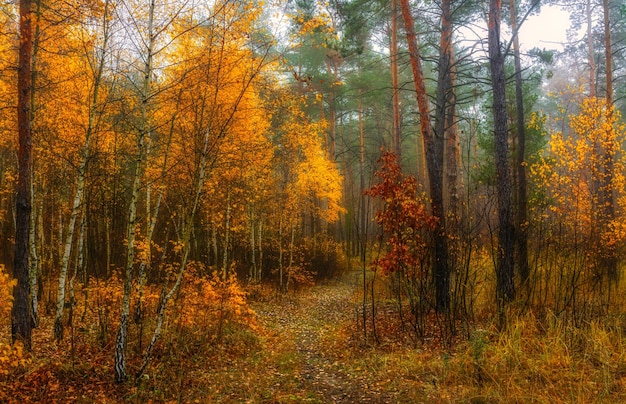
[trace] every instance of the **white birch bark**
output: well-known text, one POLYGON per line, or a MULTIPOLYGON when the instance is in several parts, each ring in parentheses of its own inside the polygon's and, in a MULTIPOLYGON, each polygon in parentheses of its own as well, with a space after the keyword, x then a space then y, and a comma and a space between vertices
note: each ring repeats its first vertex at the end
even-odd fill
POLYGON ((141 124, 137 138, 137 148, 129 208, 129 216, 127 230, 127 242, 124 286, 119 325, 116 339, 115 358, 115 382, 120 383, 126 381, 126 362, 125 358, 130 310, 130 303, 135 253, 135 240, 137 232, 136 226, 137 216, 137 206, 142 170, 144 163, 146 143, 146 138, 150 130, 148 120, 148 103, 151 93, 151 77, 152 79, 154 49, 156 37, 154 33, 154 17, 156 5, 155 0, 151 0, 148 11, 148 20, 146 50, 141 95, 141 124))
POLYGON ((89 108, 89 114, 84 143, 82 147, 76 182, 76 189, 72 204, 72 208, 67 230, 65 234, 65 238, 58 283, 58 287, 56 311, 54 327, 54 333, 56 341, 61 341, 63 337, 63 314, 65 302, 66 282, 70 256, 72 251, 73 241, 77 218, 81 210, 86 179, 87 164, 90 152, 91 143, 91 139, 95 130, 98 107, 98 101, 104 68, 107 45, 109 36, 108 8, 109 4, 108 0, 105 4, 105 9, 103 17, 103 47, 98 59, 94 77, 93 91, 89 108))

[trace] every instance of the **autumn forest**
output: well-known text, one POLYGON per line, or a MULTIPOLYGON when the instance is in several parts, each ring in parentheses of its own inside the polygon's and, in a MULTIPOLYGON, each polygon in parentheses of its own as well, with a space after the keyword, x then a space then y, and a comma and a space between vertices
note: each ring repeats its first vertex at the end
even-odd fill
POLYGON ((85 0, 12 0, 0 4, 0 402, 210 402, 315 403, 348 402, 626 402, 626 259, 626 3, 622 0, 435 0, 85 0), (547 8, 569 11, 567 41, 533 44, 522 30, 547 8))

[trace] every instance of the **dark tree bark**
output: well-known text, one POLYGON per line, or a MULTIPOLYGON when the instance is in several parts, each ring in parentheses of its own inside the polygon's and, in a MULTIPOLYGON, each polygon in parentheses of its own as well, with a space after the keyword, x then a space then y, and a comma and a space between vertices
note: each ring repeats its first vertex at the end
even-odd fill
MULTIPOLYGON (((446 194, 444 200, 446 215, 446 229, 449 235, 452 235, 452 239, 457 239, 459 228, 459 214, 458 169, 460 158, 460 153, 456 120, 456 95, 454 87, 455 77, 454 54, 454 48, 452 40, 452 19, 451 0, 443 0, 441 4, 441 25, 439 67, 437 87, 437 104, 435 114, 435 137, 445 139, 445 149, 443 153, 445 157, 445 184, 446 194)), ((454 252, 449 248, 449 265, 452 269, 456 260, 454 252)))
POLYGON ((401 5, 412 67, 420 120, 420 127, 425 147, 425 154, 428 171, 432 215, 438 220, 434 232, 434 264, 433 269, 436 293, 436 310, 441 313, 448 310, 450 302, 450 284, 449 255, 443 201, 443 161, 444 137, 432 132, 431 127, 429 107, 421 61, 413 19, 409 7, 408 0, 401 0, 401 5))
POLYGON ((31 349, 32 320, 31 316, 29 272, 29 240, 31 205, 30 199, 32 162, 31 157, 32 150, 31 113, 31 100, 32 84, 31 59, 33 43, 31 20, 31 0, 20 0, 19 8, 20 22, 19 62, 18 67, 18 105, 17 110, 19 145, 18 158, 18 179, 16 201, 16 226, 14 266, 13 273, 18 283, 13 290, 12 327, 12 342, 21 341, 27 349, 31 349))
POLYGON ((494 136, 495 148, 496 180, 499 222, 496 273, 497 282, 496 289, 496 297, 499 305, 512 301, 515 297, 514 272, 514 255, 515 233, 512 208, 512 189, 508 158, 508 125, 506 103, 506 82, 504 68, 504 53, 501 45, 500 36, 501 12, 502 4, 501 0, 490 0, 488 28, 488 48, 493 94, 494 136))
MULTIPOLYGON (((527 185, 525 156, 526 142, 522 80, 519 40, 516 33, 513 42, 515 78, 515 83, 517 137, 517 147, 516 164, 518 180, 517 189, 517 232, 516 236, 517 258, 518 271, 520 276, 520 281, 522 285, 527 285, 530 272, 528 261, 527 207, 527 185)), ((515 5, 515 0, 510 0, 511 27, 514 33, 518 32, 517 15, 517 11, 515 5)))

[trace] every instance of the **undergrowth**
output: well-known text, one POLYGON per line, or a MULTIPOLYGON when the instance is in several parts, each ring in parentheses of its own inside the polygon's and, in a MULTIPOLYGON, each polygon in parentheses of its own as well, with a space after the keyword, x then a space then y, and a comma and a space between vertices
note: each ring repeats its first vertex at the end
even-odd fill
MULTIPOLYGON (((404 336, 395 312, 381 304, 378 313, 379 334, 396 333, 376 343, 373 339, 364 345, 355 317, 358 307, 358 295, 346 294, 334 284, 315 286, 284 296, 256 285, 251 296, 233 281, 223 283, 211 278, 188 281, 169 313, 162 338, 155 350, 150 367, 140 381, 117 385, 113 381, 113 362, 115 315, 97 307, 98 294, 93 289, 87 311, 79 298, 74 309, 78 314, 60 345, 53 342, 51 316, 42 315, 42 324, 34 332, 33 350, 0 374, 0 402, 232 402, 273 403, 326 402, 313 381, 307 379, 305 352, 314 355, 329 380, 339 368, 344 387, 359 391, 359 397, 391 397, 391 402, 409 403, 418 402, 504 403, 519 402, 557 403, 561 402, 600 403, 626 402, 626 315, 608 315, 574 323, 570 317, 556 315, 545 310, 510 314, 505 326, 499 326, 489 311, 481 311, 468 334, 459 336, 449 345, 438 343, 436 331, 421 342, 404 336), (300 338, 313 330, 314 346, 307 347, 300 338), (312 299, 324 303, 318 307, 311 303, 312 299)), ((129 341, 129 369, 136 369, 155 319, 147 314, 141 341, 138 325, 132 325, 129 341)), ((100 302, 115 305, 117 286, 94 284, 100 288, 100 302)), ((159 290, 149 290, 146 294, 147 313, 153 313, 159 290)), ((2 338, 8 339, 8 319, 2 318, 2 338)))

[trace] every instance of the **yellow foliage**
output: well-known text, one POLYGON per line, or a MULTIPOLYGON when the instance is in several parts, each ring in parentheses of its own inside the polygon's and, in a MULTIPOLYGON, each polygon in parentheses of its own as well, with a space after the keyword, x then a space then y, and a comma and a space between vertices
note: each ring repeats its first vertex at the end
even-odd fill
POLYGON ((201 263, 191 262, 185 274, 185 283, 181 290, 181 295, 185 302, 179 306, 185 311, 181 314, 181 324, 190 327, 199 327, 205 331, 209 329, 215 332, 220 332, 219 328, 227 323, 233 323, 256 329, 255 313, 246 302, 247 293, 240 286, 235 275, 231 275, 227 280, 222 280, 216 272, 209 276, 199 276, 197 271, 203 271, 204 267, 201 263))
POLYGON ((298 217, 303 211, 313 213, 317 216, 329 222, 335 222, 344 210, 341 205, 342 185, 343 179, 334 161, 329 158, 323 146, 323 140, 325 136, 326 122, 322 121, 315 122, 303 113, 306 100, 301 98, 286 96, 279 101, 283 104, 277 107, 284 111, 280 125, 276 130, 280 143, 281 162, 284 166, 278 168, 277 179, 279 186, 283 191, 283 198, 280 202, 288 222, 298 217))
POLYGON ((12 291, 13 287, 17 284, 16 280, 11 279, 10 275, 6 273, 4 265, 0 264, 0 317, 5 318, 9 318, 11 311, 13 298, 12 291))
MULTIPOLYGON (((27 362, 23 357, 23 347, 20 341, 18 341, 13 345, 7 344, 3 342, 0 342, 0 375, 7 375, 12 368, 25 364, 27 362)), ((10 318, 13 299, 12 291, 17 282, 6 273, 4 265, 0 264, 0 318, 10 318)))
POLYGON ((530 167, 531 174, 539 189, 542 200, 535 201, 535 209, 541 210, 543 216, 551 217, 553 223, 560 223, 571 235, 575 235, 577 242, 590 242, 596 233, 600 235, 602 249, 612 249, 623 245, 626 240, 626 231, 624 225, 626 206, 625 192, 626 184, 624 173, 626 169, 626 161, 620 147, 626 139, 626 130, 620 122, 620 113, 612 106, 607 106, 604 99, 588 98, 581 101, 579 113, 569 117, 570 132, 565 133, 557 132, 552 135, 548 150, 543 153, 538 163, 530 167), (603 194, 616 195, 619 207, 614 220, 604 216, 603 194), (608 226, 598 226, 609 221, 608 226))

